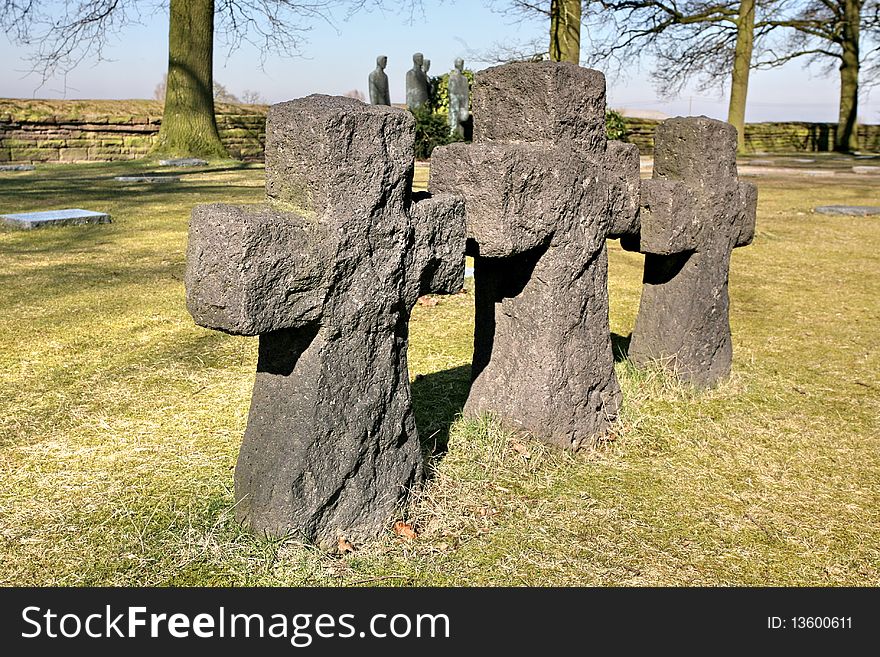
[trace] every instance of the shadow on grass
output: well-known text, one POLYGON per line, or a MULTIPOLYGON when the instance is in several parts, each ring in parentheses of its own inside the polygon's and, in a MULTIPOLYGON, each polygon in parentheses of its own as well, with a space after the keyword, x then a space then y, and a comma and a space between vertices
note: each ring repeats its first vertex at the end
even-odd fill
POLYGON ((66 184, 19 186, 6 185, 0 186, 0 212, 7 213, 36 211, 101 203, 111 203, 116 204, 128 202, 134 205, 145 201, 154 202, 160 200, 166 203, 182 203, 195 204, 207 197, 219 202, 235 193, 253 194, 256 199, 262 200, 263 188, 223 181, 195 183, 183 180, 179 183, 140 185, 101 180, 84 189, 74 191, 66 184))
POLYGON ((611 332, 611 339, 614 362, 621 362, 627 359, 632 335, 624 336, 611 332))
POLYGON ((450 428, 463 408, 469 392, 471 383, 471 365, 465 365, 425 375, 418 375, 411 386, 416 421, 424 452, 430 458, 444 455, 448 447, 450 428))
POLYGON ((221 163, 217 165, 181 170, 170 167, 158 167, 155 161, 144 160, 124 162, 50 166, 19 176, 0 176, 0 212, 10 213, 94 204, 111 203, 115 206, 129 202, 134 205, 160 200, 167 203, 195 204, 208 195, 218 200, 235 193, 249 195, 253 193, 261 200, 263 196, 263 189, 239 184, 233 180, 191 180, 192 176, 252 171, 260 167, 244 163, 240 164, 221 163), (141 183, 129 183, 113 180, 117 175, 163 175, 180 177, 180 183, 157 184, 141 183))
POLYGON ((90 226, 73 226, 45 227, 33 230, 23 230, 0 223, 0 234, 8 238, 0 243, 0 255, 17 256, 36 254, 63 254, 87 252, 97 246, 111 243, 115 228, 114 224, 98 224, 90 226))

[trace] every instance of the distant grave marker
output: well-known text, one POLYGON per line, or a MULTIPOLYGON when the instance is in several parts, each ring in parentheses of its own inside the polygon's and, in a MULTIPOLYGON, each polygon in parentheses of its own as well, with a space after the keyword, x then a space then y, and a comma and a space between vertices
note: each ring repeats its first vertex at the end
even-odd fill
POLYGON ((208 164, 208 162, 202 159, 196 158, 178 158, 174 159, 159 160, 160 166, 185 167, 193 167, 204 166, 208 164))
POLYGON ((118 176, 113 179, 119 182, 142 183, 153 183, 157 184, 164 183, 170 183, 179 182, 180 180, 179 176, 163 175, 135 175, 131 176, 118 176))
POLYGON ((96 224, 111 223, 111 219, 109 214, 80 209, 64 209, 51 211, 10 214, 0 215, 0 220, 8 225, 27 230, 50 226, 96 224))
POLYGON ((859 206, 837 205, 815 207, 814 212, 819 214, 832 215, 865 216, 869 216, 880 215, 880 206, 859 206))

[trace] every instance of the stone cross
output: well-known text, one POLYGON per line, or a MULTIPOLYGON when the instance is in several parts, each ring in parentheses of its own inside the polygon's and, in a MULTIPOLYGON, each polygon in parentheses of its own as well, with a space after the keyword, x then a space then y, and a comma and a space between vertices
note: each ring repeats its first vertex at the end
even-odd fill
POLYGON ((635 236, 622 238, 624 248, 645 253, 644 283, 639 310, 629 349, 629 356, 637 365, 657 360, 673 369, 682 379, 701 387, 712 386, 729 374, 732 360, 731 334, 729 320, 728 275, 732 248, 751 244, 755 229, 757 190, 752 183, 739 182, 736 169, 737 132, 732 125, 702 117, 668 119, 658 127, 655 135, 653 180, 643 181, 641 196, 641 229, 635 236))
POLYGON ((465 231, 463 200, 448 196, 412 198, 411 186, 414 168, 414 120, 406 110, 367 105, 350 98, 312 96, 272 106, 268 115, 266 149, 267 204, 258 206, 204 205, 194 209, 190 226, 186 281, 188 309, 198 324, 236 335, 259 335, 258 365, 247 427, 234 475, 237 517, 256 532, 277 536, 292 533, 325 547, 335 547, 340 536, 356 542, 377 535, 423 475, 422 455, 413 415, 407 365, 408 319, 420 294, 458 292, 463 284, 465 231))
POLYGON ((434 192, 452 192, 465 196, 469 254, 474 256, 476 320, 472 387, 465 408, 465 414, 495 413, 505 425, 571 449, 604 432, 619 408, 620 390, 614 374, 608 315, 606 238, 636 230, 640 163, 636 146, 605 139, 605 82, 603 74, 567 62, 514 63, 477 72, 473 98, 474 144, 453 144, 433 151, 429 187, 434 192))

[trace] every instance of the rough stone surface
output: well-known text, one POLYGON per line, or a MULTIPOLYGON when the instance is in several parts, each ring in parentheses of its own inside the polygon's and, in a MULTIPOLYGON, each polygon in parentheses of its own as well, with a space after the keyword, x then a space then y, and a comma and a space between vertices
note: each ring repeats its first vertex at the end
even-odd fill
POLYGON ((475 118, 474 142, 540 142, 560 144, 567 142, 591 152, 604 150, 606 139, 604 119, 605 105, 605 78, 599 71, 579 67, 575 65, 557 66, 552 61, 535 64, 520 63, 490 68, 481 72, 480 79, 476 80, 472 105, 475 118))
POLYGON ((170 183, 179 182, 180 180, 179 176, 161 175, 156 176, 150 175, 136 175, 132 176, 118 176, 114 177, 114 180, 120 182, 143 183, 153 183, 157 184, 164 183, 170 183))
POLYGON ((178 158, 176 159, 172 159, 160 160, 160 166, 185 167, 193 167, 204 166, 208 164, 208 162, 202 159, 196 158, 178 158))
POLYGON ((828 206, 818 206, 813 211, 820 214, 833 215, 868 216, 875 215, 880 215, 880 206, 859 206, 837 205, 832 205, 828 206))
POLYGON ((736 170, 736 130, 731 125, 703 117, 669 119, 659 126, 656 133, 653 179, 642 182, 640 232, 622 239, 623 247, 646 254, 642 298, 629 349, 629 357, 638 364, 660 362, 671 368, 684 380, 701 387, 714 385, 729 374, 732 360, 731 335, 729 321, 728 277, 731 249, 749 244, 754 236, 757 190, 753 184, 739 182, 736 170))
POLYGON ((31 171, 35 170, 35 165, 19 164, 14 164, 12 165, 6 164, 4 165, 0 165, 0 171, 31 171))
POLYGON ((0 220, 7 225, 26 230, 52 226, 98 224, 111 223, 111 218, 109 214, 80 209, 65 209, 50 211, 0 215, 0 220))
POLYGON ((413 414, 407 364, 409 313, 421 294, 459 292, 463 283, 465 234, 463 200, 448 195, 412 197, 414 122, 409 112, 343 98, 312 96, 271 107, 267 131, 267 204, 253 207, 199 206, 193 212, 187 258, 187 305, 198 324, 236 334, 260 336, 258 366, 249 418, 235 473, 237 516, 254 531, 277 536, 291 533, 330 548, 343 536, 355 542, 377 535, 423 476, 422 456, 413 414))
POLYGON ((567 63, 517 63, 477 72, 474 93, 476 143, 451 145, 434 150, 429 185, 430 191, 459 193, 465 197, 469 254, 474 256, 476 314, 472 388, 464 410, 466 414, 494 413, 507 426, 572 449, 604 431, 619 409, 620 391, 614 372, 608 318, 606 238, 636 229, 639 203, 639 155, 635 146, 606 141, 604 129, 605 88, 602 74, 567 63))

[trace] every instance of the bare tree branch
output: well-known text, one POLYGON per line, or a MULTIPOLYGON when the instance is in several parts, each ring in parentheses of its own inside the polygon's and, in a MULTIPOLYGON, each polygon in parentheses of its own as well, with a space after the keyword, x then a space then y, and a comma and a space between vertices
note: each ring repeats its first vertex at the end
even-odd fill
MULTIPOLYGON (((58 74, 66 74, 88 59, 104 60, 105 47, 117 39, 123 29, 140 22, 142 15, 154 11, 167 10, 167 0, 64 0, 58 17, 59 3, 48 0, 1 0, 0 5, 0 23, 13 41, 31 50, 26 60, 30 62, 32 71, 41 75, 43 83, 58 74)), ((302 55, 307 33, 315 23, 323 22, 336 26, 338 19, 347 20, 359 11, 376 9, 387 10, 389 4, 398 12, 409 12, 411 21, 416 12, 423 11, 422 0, 407 0, 401 3, 390 3, 385 0, 215 0, 215 39, 230 53, 245 43, 252 44, 261 54, 261 65, 270 53, 292 56, 302 55)))

